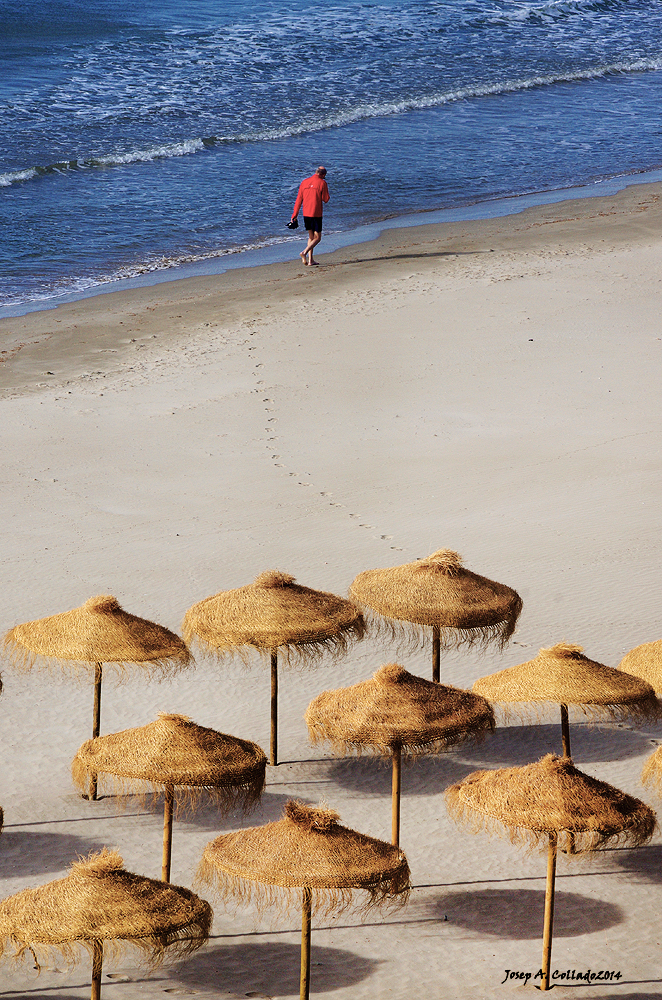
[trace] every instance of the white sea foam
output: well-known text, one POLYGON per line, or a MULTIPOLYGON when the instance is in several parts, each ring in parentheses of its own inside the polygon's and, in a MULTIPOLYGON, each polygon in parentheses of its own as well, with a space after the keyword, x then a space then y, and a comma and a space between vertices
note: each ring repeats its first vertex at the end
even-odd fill
POLYGON ((180 142, 153 146, 146 149, 130 151, 125 153, 116 153, 97 157, 84 161, 83 166, 118 166, 141 162, 150 162, 157 159, 184 156, 197 152, 205 148, 203 140, 197 138, 180 142))
POLYGON ((305 121, 294 127, 276 128, 254 133, 211 137, 208 141, 223 142, 257 141, 280 139, 355 123, 364 120, 428 109, 459 101, 526 90, 563 83, 569 83, 602 78, 611 75, 660 70, 662 66, 662 58, 653 59, 648 58, 629 61, 621 61, 595 67, 564 73, 532 76, 519 79, 509 79, 491 84, 470 86, 397 101, 377 102, 359 105, 321 119, 305 121))
POLYGON ((8 172, 0 174, 0 187, 6 187, 17 182, 29 180, 38 175, 38 171, 34 168, 28 168, 8 172))
POLYGON ((300 236, 280 236, 259 241, 197 253, 163 256, 121 266, 108 273, 91 276, 78 277, 56 282, 45 291, 36 290, 24 295, 0 295, 0 307, 9 307, 33 303, 45 302, 63 295, 76 295, 110 283, 139 277, 156 272, 198 263, 272 246, 301 240, 300 236))
POLYGON ((101 167, 117 167, 160 159, 194 154, 214 145, 278 140, 318 132, 371 119, 429 109, 456 102, 556 85, 603 78, 612 75, 662 70, 662 58, 643 58, 629 61, 625 60, 564 73, 535 75, 518 79, 508 79, 489 84, 481 84, 393 101, 362 103, 323 117, 305 118, 296 125, 195 138, 82 159, 61 162, 44 167, 32 167, 0 174, 0 187, 35 179, 46 174, 71 170, 101 167))

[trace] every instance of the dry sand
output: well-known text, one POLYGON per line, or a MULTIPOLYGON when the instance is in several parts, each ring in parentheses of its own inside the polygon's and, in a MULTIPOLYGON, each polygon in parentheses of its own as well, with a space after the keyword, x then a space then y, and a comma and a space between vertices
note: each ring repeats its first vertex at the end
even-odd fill
MULTIPOLYGON (((178 630, 185 608, 208 594, 247 582, 264 569, 279 568, 309 586, 344 593, 357 571, 411 560, 445 546, 459 550, 469 567, 519 589, 525 606, 515 638, 503 654, 456 653, 442 662, 442 679, 463 686, 561 640, 582 644, 590 657, 615 666, 628 649, 660 637, 660 357, 662 350, 662 208, 659 187, 645 184, 610 197, 536 208, 506 219, 385 232, 379 240, 320 257, 323 266, 306 270, 297 262, 102 296, 0 323, 3 459, 3 628, 78 605, 95 593, 114 593, 126 609, 178 630)), ((555 713, 533 729, 504 726, 482 746, 418 762, 403 774, 402 838, 416 887, 407 910, 363 923, 350 913, 313 928, 313 994, 341 999, 495 998, 513 990, 501 984, 506 970, 539 969, 545 860, 455 826, 445 814, 443 787, 477 768, 528 762, 561 745, 555 713)), ((69 774, 70 760, 91 729, 91 688, 52 674, 17 675, 5 664, 0 709, 0 799, 6 823, 0 842, 1 895, 59 877, 74 856, 104 844, 119 847, 129 869, 159 877, 161 816, 132 801, 123 812, 112 796, 92 804, 75 797, 69 774)), ((662 995, 659 918, 662 901, 662 842, 659 833, 648 848, 604 851, 587 860, 560 859, 553 968, 621 972, 609 985, 558 987, 555 996, 640 998, 662 995)), ((204 844, 221 830, 277 818, 287 797, 329 801, 348 826, 388 839, 390 772, 369 760, 337 760, 309 746, 301 715, 319 690, 355 683, 395 654, 366 641, 341 662, 281 675, 281 766, 269 770, 267 789, 255 817, 219 817, 207 806, 175 824, 172 880, 189 886, 204 844)), ((104 996, 111 1000, 191 994, 206 998, 298 995, 298 917, 257 923, 252 909, 232 914, 217 902, 213 939, 202 953, 148 977, 133 954, 104 966, 104 996)), ((264 665, 216 664, 200 659, 197 668, 161 686, 134 677, 121 687, 103 686, 102 733, 146 723, 160 710, 185 712, 198 723, 268 744, 268 677, 264 665)), ((655 804, 638 780, 643 762, 662 737, 662 726, 584 726, 580 716, 574 730, 575 762, 583 769, 655 804)), ((89 963, 74 969, 0 966, 4 996, 79 998, 89 996, 89 963)), ((429 650, 401 659, 409 669, 429 676, 429 650)))

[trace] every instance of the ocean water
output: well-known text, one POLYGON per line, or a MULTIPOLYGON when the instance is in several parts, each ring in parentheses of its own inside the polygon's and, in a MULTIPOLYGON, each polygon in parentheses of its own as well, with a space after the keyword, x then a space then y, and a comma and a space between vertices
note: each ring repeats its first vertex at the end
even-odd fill
POLYGON ((514 194, 554 190, 662 166, 662 2, 658 0, 425 0, 420 2, 339 0, 317 3, 301 0, 172 0, 0 1, 0 308, 28 302, 41 307, 54 295, 107 287, 106 282, 291 239, 286 226, 300 179, 324 162, 332 198, 324 217, 327 233, 407 213, 472 204, 514 194))

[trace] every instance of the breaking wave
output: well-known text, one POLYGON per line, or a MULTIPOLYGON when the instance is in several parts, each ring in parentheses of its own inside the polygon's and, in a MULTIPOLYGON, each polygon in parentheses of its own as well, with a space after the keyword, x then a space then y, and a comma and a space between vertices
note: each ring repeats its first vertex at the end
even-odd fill
POLYGON ((43 166, 36 166, 0 173, 0 187, 72 171, 117 167, 188 155, 227 144, 270 141, 294 137, 340 127, 366 120, 429 109, 456 102, 573 82, 598 79, 621 74, 655 71, 662 69, 662 58, 643 58, 561 73, 540 75, 466 87, 399 100, 361 104, 324 117, 305 120, 296 125, 223 135, 213 135, 139 149, 79 159, 66 160, 43 166))

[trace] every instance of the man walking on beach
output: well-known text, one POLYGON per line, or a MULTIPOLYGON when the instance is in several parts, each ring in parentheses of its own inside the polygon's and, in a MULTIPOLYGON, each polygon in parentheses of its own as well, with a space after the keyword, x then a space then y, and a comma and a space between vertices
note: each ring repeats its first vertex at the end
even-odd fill
POLYGON ((303 205, 303 221, 308 234, 308 243, 306 248, 299 254, 305 266, 313 266, 318 264, 313 257, 313 249, 321 242, 322 227, 323 205, 329 202, 330 197, 325 177, 327 172, 325 167, 319 166, 314 175, 301 181, 291 220, 297 218, 299 210, 303 205))

